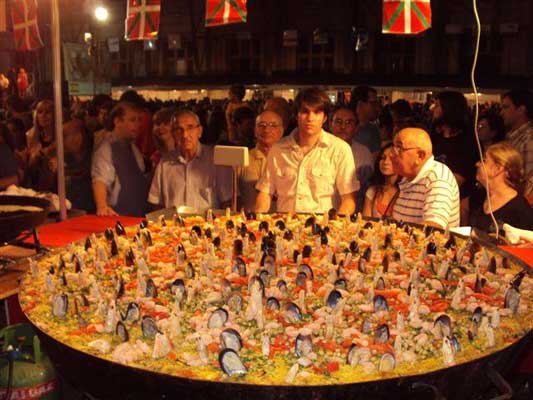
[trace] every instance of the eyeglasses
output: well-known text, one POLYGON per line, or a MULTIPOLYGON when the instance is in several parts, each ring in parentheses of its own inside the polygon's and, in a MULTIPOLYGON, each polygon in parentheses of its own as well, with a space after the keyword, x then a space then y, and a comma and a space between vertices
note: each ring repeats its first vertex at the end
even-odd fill
POLYGON ((421 149, 418 147, 403 148, 401 145, 396 145, 396 144, 392 146, 392 149, 395 154, 400 155, 407 151, 415 149, 421 149))
POLYGON ((256 124, 256 127, 263 128, 261 129, 265 129, 268 127, 276 129, 280 127, 281 126, 279 123, 273 122, 260 122, 256 124))
POLYGON ((201 126, 198 124, 196 125, 188 125, 184 127, 176 126, 175 129, 176 132, 181 134, 182 133, 189 132, 201 126))
POLYGON ((348 119, 344 120, 340 118, 336 118, 332 121, 335 125, 344 126, 342 125, 349 126, 354 126, 355 124, 355 120, 353 119, 348 119))

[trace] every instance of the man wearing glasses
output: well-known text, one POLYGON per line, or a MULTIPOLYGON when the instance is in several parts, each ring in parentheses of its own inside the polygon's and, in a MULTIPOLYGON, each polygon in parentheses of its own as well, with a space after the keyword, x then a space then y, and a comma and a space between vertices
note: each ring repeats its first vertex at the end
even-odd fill
POLYGON ((432 152, 432 145, 429 135, 424 130, 417 128, 404 128, 395 137, 393 143, 392 163, 397 174, 403 177, 399 184, 400 193, 393 209, 393 218, 400 221, 430 225, 442 228, 459 226, 460 215, 459 202, 459 189, 454 175, 446 165, 434 160, 432 152))
POLYGON ((281 139, 284 129, 282 118, 276 113, 272 111, 265 111, 256 118, 255 129, 256 146, 249 152, 249 165, 239 171, 239 189, 241 206, 246 210, 254 210, 256 199, 258 193, 255 187, 266 166, 266 158, 272 146, 281 139))
POLYGON ((352 214, 355 209, 355 199, 354 194, 359 188, 358 182, 355 176, 355 165, 350 147, 342 140, 324 131, 322 127, 327 118, 327 113, 330 102, 325 92, 317 88, 310 88, 301 91, 295 99, 298 128, 274 145, 268 154, 265 172, 261 177, 256 187, 259 191, 256 202, 256 212, 268 212, 271 207, 272 197, 277 195, 277 212, 326 212, 334 206, 334 196, 338 195, 340 199, 339 214, 352 214))
POLYGON ((173 207, 186 206, 201 210, 220 208, 228 206, 232 196, 232 173, 231 168, 215 166, 213 162, 213 148, 203 145, 199 141, 203 129, 196 114, 188 110, 177 111, 172 120, 172 128, 176 143, 176 150, 166 154, 161 160, 155 171, 147 201, 157 207, 173 207))

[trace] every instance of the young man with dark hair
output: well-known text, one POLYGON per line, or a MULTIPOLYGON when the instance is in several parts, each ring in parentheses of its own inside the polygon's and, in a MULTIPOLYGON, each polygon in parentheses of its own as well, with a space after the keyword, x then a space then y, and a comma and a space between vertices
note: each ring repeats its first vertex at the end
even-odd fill
POLYGON ((324 131, 322 127, 326 120, 330 102, 325 92, 317 88, 309 88, 301 91, 295 99, 298 127, 289 135, 274 144, 267 157, 266 168, 256 187, 259 192, 256 201, 256 212, 269 212, 273 196, 277 194, 277 212, 326 212, 335 205, 334 200, 336 194, 340 195, 339 214, 352 214, 355 209, 355 193, 359 188, 352 151, 346 142, 324 131))

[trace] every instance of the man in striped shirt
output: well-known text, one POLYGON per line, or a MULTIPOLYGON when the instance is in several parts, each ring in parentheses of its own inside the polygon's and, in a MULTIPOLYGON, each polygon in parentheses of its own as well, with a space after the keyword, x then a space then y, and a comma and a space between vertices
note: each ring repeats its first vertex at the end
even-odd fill
POLYGON ((393 151, 392 160, 394 168, 397 174, 403 177, 399 184, 400 192, 393 209, 393 218, 397 220, 434 226, 442 228, 459 226, 460 216, 459 209, 459 191, 457 183, 453 174, 447 166, 434 160, 431 140, 427 132, 418 128, 407 128, 400 131, 393 140, 393 151))

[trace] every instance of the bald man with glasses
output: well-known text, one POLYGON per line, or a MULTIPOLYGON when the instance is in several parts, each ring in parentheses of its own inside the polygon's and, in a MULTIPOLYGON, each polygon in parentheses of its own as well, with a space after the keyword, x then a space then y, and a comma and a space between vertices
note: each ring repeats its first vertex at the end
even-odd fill
POLYGON ((431 139, 425 130, 417 128, 405 128, 396 135, 393 141, 392 163, 396 173, 404 178, 399 183, 400 193, 393 209, 393 218, 400 221, 430 225, 442 228, 459 226, 460 215, 459 210, 459 190, 456 179, 450 169, 445 165, 435 160, 433 156, 431 139))

